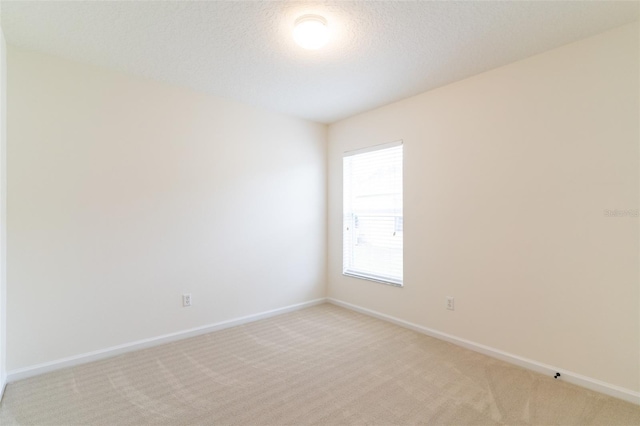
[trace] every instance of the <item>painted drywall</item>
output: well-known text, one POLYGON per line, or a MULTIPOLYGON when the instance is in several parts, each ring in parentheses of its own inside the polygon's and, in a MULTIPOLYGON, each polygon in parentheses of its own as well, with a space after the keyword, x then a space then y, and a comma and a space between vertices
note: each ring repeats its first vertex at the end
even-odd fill
POLYGON ((67 357, 267 311, 325 296, 326 282, 326 127, 180 88, 88 66, 8 46, 8 342, 7 366, 10 371, 67 357), (182 308, 182 293, 192 293, 193 307, 182 308))
POLYGON ((638 254, 639 162, 639 63, 638 24, 631 24, 333 124, 329 128, 329 189, 328 296, 450 335, 545 364, 561 368, 632 391, 640 390, 640 347, 638 254), (404 140, 404 288, 398 288, 341 275, 342 156, 343 152, 399 139, 404 140), (445 296, 455 296, 455 311, 445 310, 445 296), (618 210, 621 216, 607 216, 605 210, 618 210))
POLYGON ((0 399, 1 399, 6 381, 7 374, 6 365, 6 201, 7 197, 6 184, 6 101, 7 97, 6 82, 6 45, 2 29, 0 26, 0 399))

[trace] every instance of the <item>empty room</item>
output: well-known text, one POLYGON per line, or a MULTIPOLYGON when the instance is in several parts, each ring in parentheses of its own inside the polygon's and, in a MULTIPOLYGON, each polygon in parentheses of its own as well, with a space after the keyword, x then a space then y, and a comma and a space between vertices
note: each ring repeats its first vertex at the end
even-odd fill
POLYGON ((13 1, 0 0, 0 425, 640 425, 640 1, 13 1))

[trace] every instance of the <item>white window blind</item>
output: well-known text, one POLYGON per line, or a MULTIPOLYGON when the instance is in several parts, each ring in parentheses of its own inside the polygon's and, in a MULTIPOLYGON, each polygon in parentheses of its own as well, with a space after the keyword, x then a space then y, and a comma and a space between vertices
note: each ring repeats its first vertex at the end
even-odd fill
POLYGON ((343 154, 343 274, 400 286, 403 282, 403 147, 401 141, 343 154))

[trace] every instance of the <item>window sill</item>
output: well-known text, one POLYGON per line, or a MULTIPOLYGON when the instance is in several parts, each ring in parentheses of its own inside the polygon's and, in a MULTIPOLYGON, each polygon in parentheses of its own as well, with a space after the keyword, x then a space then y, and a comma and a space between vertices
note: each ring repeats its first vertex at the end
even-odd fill
POLYGON ((343 274, 345 276, 356 278, 383 284, 388 285, 395 287, 402 288, 403 286, 403 282, 375 276, 365 274, 361 274, 353 272, 344 271, 343 274))

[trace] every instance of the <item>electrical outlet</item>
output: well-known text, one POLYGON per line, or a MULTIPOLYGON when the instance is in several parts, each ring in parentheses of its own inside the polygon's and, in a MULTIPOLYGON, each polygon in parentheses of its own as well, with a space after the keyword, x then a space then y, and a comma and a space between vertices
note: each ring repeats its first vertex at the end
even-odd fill
POLYGON ((446 309, 451 310, 455 310, 454 303, 454 297, 450 296, 447 296, 446 299, 446 309))
POLYGON ((190 307, 192 304, 192 297, 190 293, 188 294, 184 294, 182 295, 183 301, 183 307, 190 307))

